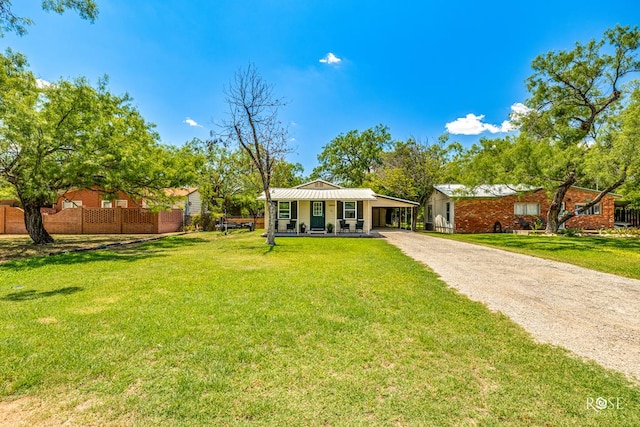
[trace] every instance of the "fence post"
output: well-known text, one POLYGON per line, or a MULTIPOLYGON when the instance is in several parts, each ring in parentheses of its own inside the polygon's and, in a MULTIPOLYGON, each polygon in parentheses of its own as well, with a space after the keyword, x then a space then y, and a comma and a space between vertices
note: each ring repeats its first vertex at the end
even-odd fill
POLYGON ((6 226, 6 207, 4 206, 0 206, 0 234, 5 234, 6 226))

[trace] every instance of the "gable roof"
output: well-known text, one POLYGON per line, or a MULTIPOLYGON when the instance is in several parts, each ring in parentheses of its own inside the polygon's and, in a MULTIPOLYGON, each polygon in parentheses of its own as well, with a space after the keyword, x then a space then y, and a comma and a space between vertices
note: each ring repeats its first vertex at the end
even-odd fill
POLYGON ((187 196, 199 190, 198 189, 197 187, 182 187, 180 188, 164 188, 163 190, 166 196, 180 197, 187 196))
MULTIPOLYGON (((326 188, 320 189, 298 188, 273 188, 270 190, 272 199, 277 200, 376 200, 375 193, 370 188, 326 188)), ((263 191, 257 200, 267 200, 263 191)))
MULTIPOLYGON (((405 204, 411 206, 418 206, 419 203, 407 200, 376 194, 371 188, 345 188, 323 180, 319 179, 291 188, 271 188, 270 191, 272 200, 325 201, 333 200, 340 201, 356 201, 363 200, 374 201, 382 199, 395 202, 395 204, 405 204)), ((267 200, 263 191, 257 199, 263 201, 267 200)))
MULTIPOLYGON (((511 196, 519 193, 536 191, 543 188, 523 185, 506 184, 486 185, 480 185, 472 189, 462 184, 441 184, 433 186, 435 189, 449 197, 474 198, 490 198, 511 196)), ((572 186, 572 188, 597 193, 601 191, 576 186, 572 186)), ((607 193, 614 197, 621 197, 619 194, 611 193, 607 193)))
POLYGON ((316 179, 299 185, 294 187, 295 188, 306 188, 312 185, 312 184, 319 189, 323 188, 325 189, 328 187, 337 189, 342 188, 344 188, 336 184, 326 181, 322 179, 316 179))
POLYGON ((523 192, 539 190, 542 187, 536 187, 521 185, 506 184, 486 185, 480 185, 471 189, 465 185, 459 184, 442 184, 434 186, 436 190, 450 197, 481 198, 487 198, 511 196, 523 192))

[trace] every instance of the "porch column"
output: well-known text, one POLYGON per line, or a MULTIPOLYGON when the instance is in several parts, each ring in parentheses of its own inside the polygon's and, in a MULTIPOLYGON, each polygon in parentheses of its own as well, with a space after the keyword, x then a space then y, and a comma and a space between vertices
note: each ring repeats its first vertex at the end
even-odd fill
POLYGON ((296 200, 296 226, 295 224, 296 230, 296 235, 299 235, 300 223, 299 224, 300 209, 300 205, 299 200, 296 200))
POLYGON ((334 201, 334 236, 337 235, 337 229, 338 225, 337 220, 337 211, 338 207, 337 203, 337 199, 335 200, 334 201))
POLYGON ((364 220, 367 227, 367 234, 369 235, 372 229, 373 217, 372 210, 370 204, 371 203, 369 200, 365 200, 364 202, 363 200, 363 210, 364 208, 363 219, 364 220), (365 216, 364 212, 368 214, 365 216), (366 204, 366 209, 365 207, 366 204))

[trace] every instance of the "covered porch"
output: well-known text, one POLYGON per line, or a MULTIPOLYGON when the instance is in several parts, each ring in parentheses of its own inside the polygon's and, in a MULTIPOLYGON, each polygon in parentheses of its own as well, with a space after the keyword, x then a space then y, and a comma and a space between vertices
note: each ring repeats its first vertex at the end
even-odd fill
MULTIPOLYGON (((271 199, 275 206, 277 236, 301 235, 306 236, 338 236, 347 237, 378 236, 373 227, 379 227, 381 217, 386 218, 382 225, 386 226, 387 209, 393 219, 397 218, 399 226, 410 224, 418 203, 376 194, 369 188, 344 188, 322 180, 316 180, 293 188, 274 188, 270 190, 271 199)), ((265 225, 269 223, 269 209, 265 205, 265 225)), ((264 193, 257 199, 267 201, 264 193)))

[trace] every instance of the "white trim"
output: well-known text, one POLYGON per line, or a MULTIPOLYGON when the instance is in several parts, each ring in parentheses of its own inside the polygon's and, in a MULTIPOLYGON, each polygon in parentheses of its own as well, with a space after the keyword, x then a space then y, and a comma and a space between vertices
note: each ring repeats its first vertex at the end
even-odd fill
POLYGON ((342 201, 343 207, 343 219, 346 220, 358 220, 357 201, 342 201), (347 203, 353 203, 354 205, 353 209, 349 209, 345 208, 347 203), (347 214, 347 210, 350 212, 353 212, 354 217, 347 217, 346 212, 347 214))
POLYGON ((291 201, 278 201, 277 212, 277 219, 290 220, 291 220, 291 201), (287 216, 281 216, 281 211, 280 205, 285 203, 288 204, 288 208, 285 210, 283 209, 282 211, 286 211, 287 212, 287 216))
POLYGON ((66 200, 62 202, 62 209, 75 208, 83 207, 82 206, 82 200, 66 200))

